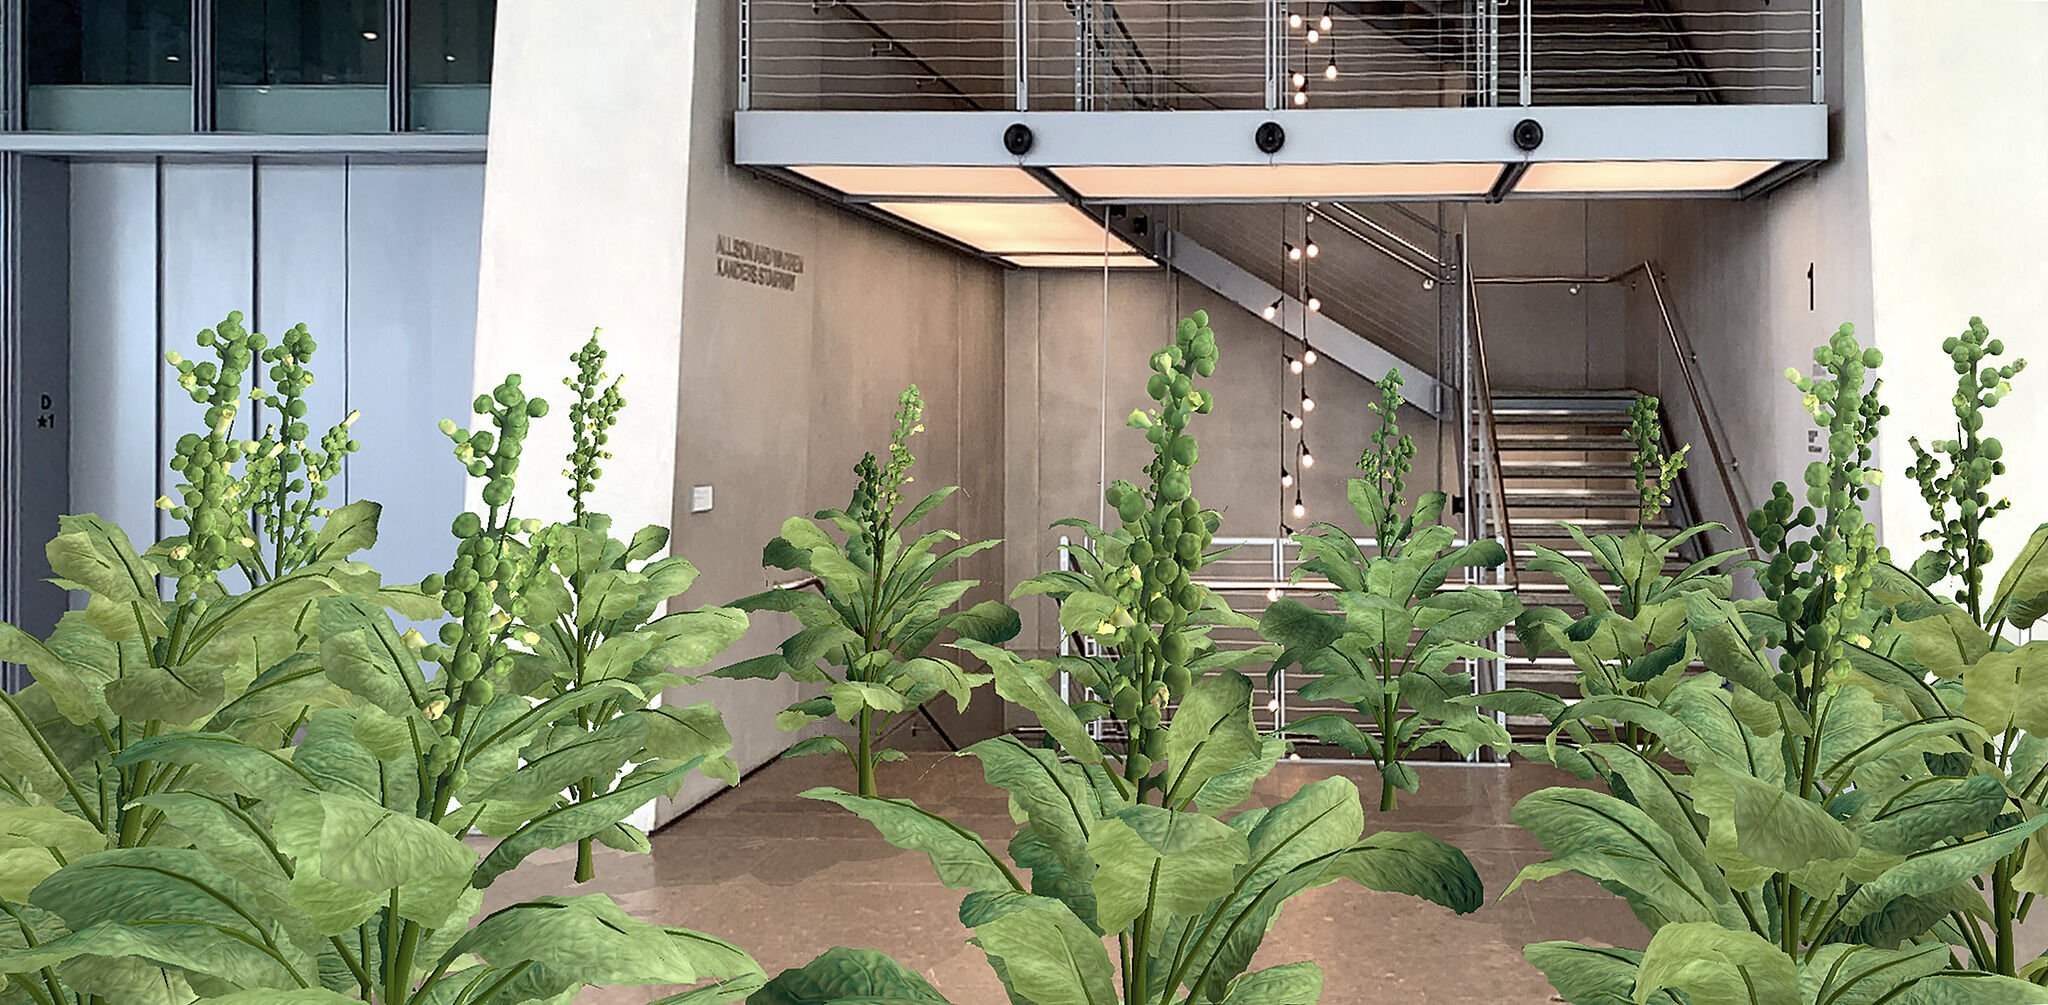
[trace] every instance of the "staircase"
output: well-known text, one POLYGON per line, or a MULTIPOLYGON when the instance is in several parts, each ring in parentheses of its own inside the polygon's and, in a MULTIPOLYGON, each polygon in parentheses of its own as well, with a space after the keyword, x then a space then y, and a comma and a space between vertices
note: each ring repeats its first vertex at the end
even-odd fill
MULTIPOLYGON (((1566 393, 1506 392, 1491 399, 1501 456, 1501 474, 1520 595, 1528 607, 1556 607, 1576 617, 1585 613, 1585 604, 1568 591, 1561 577, 1528 568, 1537 544, 1586 563, 1597 581, 1608 579, 1558 521, 1567 520, 1589 534, 1628 532, 1636 526, 1637 496, 1629 460, 1634 448, 1627 435, 1635 391, 1583 391, 1566 393)), ((1563 654, 1528 655, 1510 628, 1504 684, 1575 697, 1577 668, 1563 654)), ((1675 488, 1673 505, 1645 528, 1666 536, 1678 529, 1685 501, 1675 488)), ((1690 543, 1666 559, 1666 572, 1677 573, 1694 557, 1690 543)), ((1522 723, 1511 717, 1510 726, 1535 727, 1540 721, 1522 723)))
MULTIPOLYGON (((1531 42, 1532 91, 1536 105, 1612 104, 1720 104, 1723 98, 1703 69, 1691 37, 1682 29, 1663 0, 1545 0, 1533 7, 1531 42)), ((1516 47, 1503 44, 1501 73, 1502 87, 1511 91, 1519 85, 1516 47)))

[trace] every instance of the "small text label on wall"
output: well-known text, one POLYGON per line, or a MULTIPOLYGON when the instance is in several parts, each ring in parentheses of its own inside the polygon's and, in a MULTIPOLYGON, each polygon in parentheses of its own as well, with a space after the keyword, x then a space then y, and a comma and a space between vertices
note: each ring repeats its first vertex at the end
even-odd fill
POLYGON ((801 255, 757 243, 721 234, 717 238, 717 273, 719 277, 768 287, 788 292, 795 291, 798 278, 804 271, 804 261, 801 255))

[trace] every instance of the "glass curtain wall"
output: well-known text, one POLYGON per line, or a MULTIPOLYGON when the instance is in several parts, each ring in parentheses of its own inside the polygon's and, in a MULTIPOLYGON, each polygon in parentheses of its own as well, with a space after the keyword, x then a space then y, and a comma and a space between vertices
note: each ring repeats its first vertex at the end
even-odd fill
POLYGON ((211 130, 273 134, 368 134, 399 130, 482 134, 487 122, 497 0, 25 0, 22 63, 27 91, 25 125, 29 130, 129 134, 161 134, 211 130), (212 121, 199 113, 201 93, 211 87, 212 121), (212 33, 195 38, 195 13, 212 33), (404 89, 403 101, 393 101, 393 89, 404 89))

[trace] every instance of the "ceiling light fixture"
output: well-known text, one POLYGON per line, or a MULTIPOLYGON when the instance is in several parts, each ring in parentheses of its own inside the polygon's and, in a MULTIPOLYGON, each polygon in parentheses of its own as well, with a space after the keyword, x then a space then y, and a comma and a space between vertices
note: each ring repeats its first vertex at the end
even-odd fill
POLYGON ((1323 75, 1326 80, 1335 81, 1339 75, 1339 71, 1334 53, 1323 71, 1323 75))

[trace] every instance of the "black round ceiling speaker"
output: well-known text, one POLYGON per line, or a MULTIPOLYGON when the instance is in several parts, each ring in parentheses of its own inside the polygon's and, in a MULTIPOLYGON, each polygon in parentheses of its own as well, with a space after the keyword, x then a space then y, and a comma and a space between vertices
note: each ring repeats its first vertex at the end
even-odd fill
POLYGON ((1512 139, 1517 148, 1525 152, 1535 151, 1544 140, 1544 131, 1540 123, 1533 119, 1526 118, 1517 122, 1513 128, 1512 139))
POLYGON ((1023 123, 1014 123, 1007 127, 1003 135, 1003 143, 1006 150, 1014 156, 1023 156, 1033 148, 1035 138, 1032 129, 1023 123))
POLYGON ((1276 122, 1268 121, 1258 126, 1254 135, 1255 146, 1263 153, 1269 155, 1277 153, 1285 144, 1286 136, 1284 128, 1276 122))

